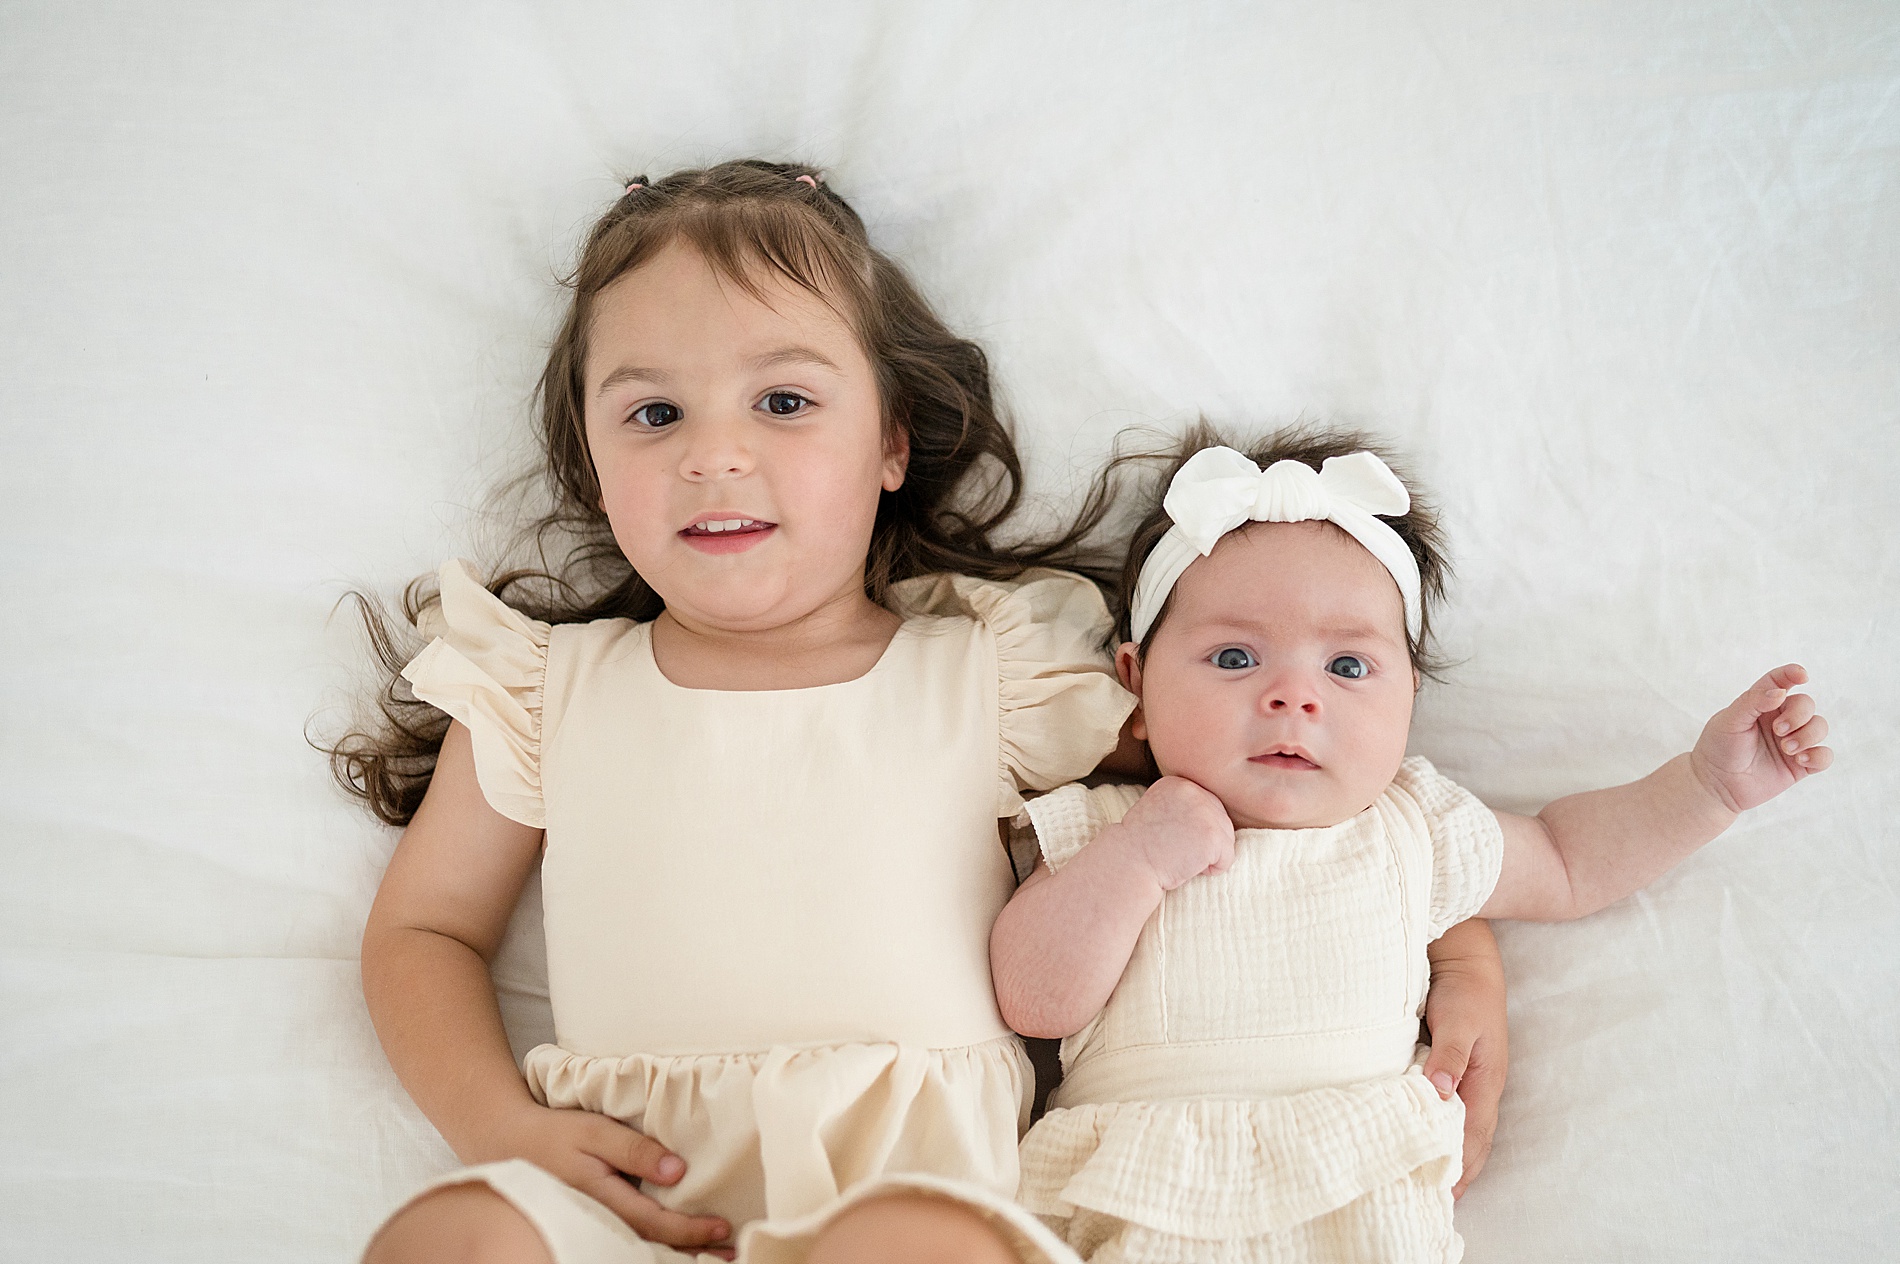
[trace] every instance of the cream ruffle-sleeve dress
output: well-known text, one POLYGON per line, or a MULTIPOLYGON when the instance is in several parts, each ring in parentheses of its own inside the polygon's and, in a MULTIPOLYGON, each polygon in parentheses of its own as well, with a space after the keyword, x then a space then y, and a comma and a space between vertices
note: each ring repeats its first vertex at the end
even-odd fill
MULTIPOLYGON (((1024 793, 1085 776, 1112 748, 1134 700, 1117 684, 1102 646, 1111 624, 1095 587, 1074 575, 1037 570, 1008 585, 939 575, 904 582, 893 597, 905 620, 875 667, 852 681, 805 689, 743 692, 680 688, 655 666, 650 624, 614 619, 549 627, 493 598, 462 562, 441 569, 441 601, 422 621, 433 641, 403 672, 417 694, 470 728, 480 788, 499 813, 546 832, 541 866, 549 989, 557 1043, 533 1048, 522 1067, 533 1094, 549 1106, 599 1111, 652 1136, 689 1163, 679 1185, 645 1189, 665 1206, 729 1219, 747 1264, 797 1262, 821 1226, 847 1203, 897 1183, 933 1189, 983 1210, 1030 1262, 1074 1258, 1013 1201, 1033 1081, 1023 1047, 998 1016, 988 969, 988 933, 1015 882, 996 822, 1020 811, 1024 793)), ((435 1184, 485 1181, 529 1216, 561 1264, 686 1260, 685 1254, 640 1240, 602 1206, 529 1164, 516 1160, 448 1174, 435 1184)))
MULTIPOLYGON (((1363 813, 1334 827, 1297 830, 1239 830, 1229 871, 1194 879, 1163 897, 1103 1011, 1062 1045, 1063 1080, 1023 1146, 1021 1200, 1092 1264, 1452 1264, 1462 1256, 1450 1192, 1460 1172, 1463 1103, 1441 1100, 1423 1074, 1419 1022, 1430 980, 1426 946, 1449 926, 1476 914, 1496 884, 1503 855, 1496 815, 1420 758, 1407 758, 1393 784, 1363 813)), ((1140 788, 1068 786, 1031 801, 1018 821, 1056 870, 1139 799, 1140 788)))

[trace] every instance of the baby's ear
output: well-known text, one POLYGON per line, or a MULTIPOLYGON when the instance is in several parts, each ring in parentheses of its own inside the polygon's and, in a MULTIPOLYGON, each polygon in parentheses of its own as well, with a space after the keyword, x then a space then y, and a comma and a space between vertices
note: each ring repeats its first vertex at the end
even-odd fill
MULTIPOLYGON (((1138 645, 1133 642, 1125 642, 1118 647, 1115 657, 1117 675, 1124 687, 1140 699, 1142 690, 1142 672, 1138 645)), ((1148 737, 1143 710, 1139 703, 1129 718, 1128 731, 1137 740, 1146 741, 1148 737)))

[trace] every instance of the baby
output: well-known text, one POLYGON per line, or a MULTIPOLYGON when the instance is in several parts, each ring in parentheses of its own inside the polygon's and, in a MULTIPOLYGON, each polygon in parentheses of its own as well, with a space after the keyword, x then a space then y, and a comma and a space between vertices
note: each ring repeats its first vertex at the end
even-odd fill
POLYGON ((1800 666, 1778 667, 1708 722, 1694 748, 1634 784, 1557 799, 1534 818, 1491 810, 1405 749, 1420 670, 1430 670, 1429 617, 1445 574, 1434 518, 1358 435, 1278 435, 1252 458, 1198 437, 1130 551, 1118 673, 1140 700, 1133 734, 1147 741, 1160 777, 1150 788, 1066 786, 1030 803, 1018 824, 1033 831, 1043 859, 1000 915, 992 936, 993 974, 1004 1019, 1027 1036, 1063 1037, 1064 1080, 1024 1144, 1022 1200, 1088 1260, 1211 1264, 1274 1261, 1457 1261, 1463 1246, 1451 1223, 1463 1111, 1455 1095, 1426 1081, 1417 1044, 1430 941, 1471 915, 1544 920, 1580 918, 1644 887, 1754 807, 1832 761, 1800 666))

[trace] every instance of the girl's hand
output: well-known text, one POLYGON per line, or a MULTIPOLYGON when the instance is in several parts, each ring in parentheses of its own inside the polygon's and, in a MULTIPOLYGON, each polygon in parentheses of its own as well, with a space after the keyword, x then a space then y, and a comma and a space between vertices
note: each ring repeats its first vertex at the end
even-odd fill
POLYGON ((1426 1020, 1432 1048, 1422 1070, 1444 1100, 1456 1092, 1465 1105, 1462 1173, 1452 1192, 1459 1199, 1485 1165, 1494 1139, 1508 1063, 1508 1032, 1505 983, 1501 958, 1487 922, 1475 918, 1452 927, 1429 947, 1433 970, 1426 1005, 1426 1020))
POLYGON ((1118 845, 1144 866, 1162 891, 1170 891, 1199 876, 1224 872, 1232 863, 1235 845, 1235 829, 1219 798, 1191 780, 1168 775, 1153 783, 1114 829, 1118 845))
POLYGON ((1790 663, 1767 674, 1747 692, 1708 721, 1690 756, 1691 765, 1701 783, 1728 810, 1738 813, 1768 801, 1808 775, 1825 770, 1832 762, 1832 750, 1820 744, 1827 735, 1827 724, 1808 695, 1788 692, 1809 679, 1804 667, 1790 663))
POLYGON ((492 1141, 497 1156, 525 1158, 606 1206, 644 1239, 679 1248, 696 1248, 730 1258, 731 1225, 715 1216, 690 1216, 664 1207, 637 1187, 640 1179, 666 1186, 676 1184, 686 1172, 685 1162, 653 1139, 606 1116, 583 1110, 554 1109, 534 1104, 513 1113, 497 1129, 492 1141))

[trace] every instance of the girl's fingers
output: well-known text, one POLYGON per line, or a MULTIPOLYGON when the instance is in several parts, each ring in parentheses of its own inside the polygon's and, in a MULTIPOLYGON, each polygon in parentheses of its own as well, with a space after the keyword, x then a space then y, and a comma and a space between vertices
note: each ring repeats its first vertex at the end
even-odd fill
POLYGON ((1464 1077, 1471 1053, 1472 1043, 1468 1040, 1461 1040, 1447 1032, 1434 1032, 1429 1055, 1422 1069, 1426 1077, 1434 1086, 1442 1100, 1449 1100, 1464 1077))
POLYGON ((643 1238, 674 1247, 701 1247, 726 1242, 730 1236, 730 1228, 725 1221, 716 1217, 690 1216, 662 1207, 622 1176, 610 1173, 580 1184, 578 1188, 604 1205, 643 1238))
POLYGON ((1459 1089, 1466 1108, 1462 1172, 1453 1190, 1454 1199, 1460 1198, 1485 1165, 1494 1142, 1504 1078, 1503 1065, 1493 1066, 1481 1058, 1470 1063, 1459 1089))
POLYGON ((673 1185, 685 1172, 685 1162, 650 1137, 604 1116, 589 1115, 591 1130, 588 1148, 590 1152, 614 1168, 630 1176, 663 1185, 673 1185))
POLYGON ((1808 773, 1822 772, 1832 765, 1833 755, 1831 748, 1824 746, 1817 746, 1804 750, 1792 757, 1797 767, 1808 773))

